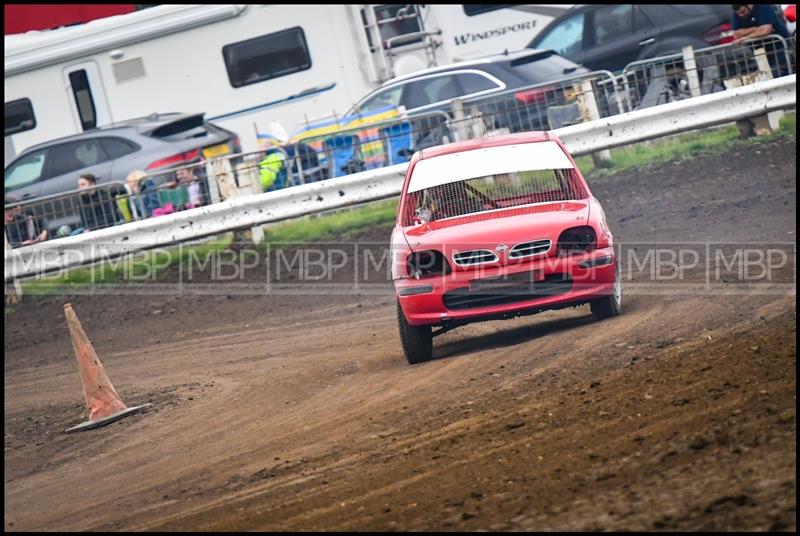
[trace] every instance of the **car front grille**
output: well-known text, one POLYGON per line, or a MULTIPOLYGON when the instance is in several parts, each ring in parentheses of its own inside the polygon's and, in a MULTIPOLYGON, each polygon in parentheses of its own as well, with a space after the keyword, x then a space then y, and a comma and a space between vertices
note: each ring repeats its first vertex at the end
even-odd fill
POLYGON ((508 255, 508 259, 517 259, 530 257, 546 253, 550 250, 551 244, 551 240, 547 239, 542 239, 529 242, 527 242, 515 245, 510 251, 508 255))
POLYGON ((499 280, 475 280, 471 282, 470 287, 464 287, 445 293, 443 297, 444 304, 447 309, 456 310, 498 305, 547 297, 565 293, 571 291, 573 282, 569 275, 560 273, 547 275, 542 281, 532 282, 534 272, 525 272, 499 280))
POLYGON ((494 262, 498 260, 497 255, 492 251, 484 249, 477 250, 465 251, 453 254, 453 259, 456 264, 460 266, 472 266, 494 262))

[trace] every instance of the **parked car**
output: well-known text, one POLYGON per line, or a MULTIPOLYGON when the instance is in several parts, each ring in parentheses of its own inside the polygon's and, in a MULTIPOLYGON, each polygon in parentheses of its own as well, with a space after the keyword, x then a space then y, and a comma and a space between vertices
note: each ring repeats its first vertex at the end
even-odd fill
MULTIPOLYGON (((548 129, 546 107, 527 105, 545 100, 547 88, 529 91, 513 91, 530 86, 552 82, 589 71, 551 50, 522 50, 431 68, 389 80, 355 104, 347 115, 368 114, 388 106, 403 107, 411 118, 431 112, 452 112, 452 103, 457 97, 473 103, 491 121, 494 128, 508 128, 511 132, 548 129)), ((416 133, 413 150, 443 143, 443 119, 429 118, 412 121, 412 130, 416 133)))
MULTIPOLYGON (((5 168, 5 194, 19 201, 30 201, 76 190, 79 174, 93 173, 99 186, 111 182, 124 183, 127 175, 134 170, 154 171, 191 163, 202 159, 241 152, 238 136, 232 132, 205 121, 202 114, 167 113, 127 120, 33 146, 24 151, 5 168)), ((63 224, 73 224, 79 217, 75 213, 65 214, 36 214, 45 217, 52 230, 63 224)))
POLYGON ((608 70, 618 74, 628 64, 634 61, 680 52, 684 46, 691 45, 700 48, 732 42, 731 11, 730 4, 704 5, 677 4, 671 5, 645 4, 624 4, 620 5, 585 5, 571 8, 552 21, 529 43, 528 47, 535 49, 553 49, 561 55, 592 70, 608 70))
POLYGON ((506 318, 588 303, 593 314, 600 319, 615 316, 621 313, 621 284, 613 238, 600 203, 593 196, 570 154, 556 136, 546 132, 528 132, 503 136, 480 138, 416 152, 408 166, 391 240, 392 274, 397 296, 397 315, 402 348, 409 363, 417 363, 432 358, 434 336, 459 325, 484 320, 506 318))

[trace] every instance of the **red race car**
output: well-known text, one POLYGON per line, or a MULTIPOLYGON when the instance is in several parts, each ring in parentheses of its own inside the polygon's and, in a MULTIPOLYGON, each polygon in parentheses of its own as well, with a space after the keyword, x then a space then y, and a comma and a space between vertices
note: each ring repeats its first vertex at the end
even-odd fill
POLYGON ((593 197, 576 164, 560 140, 549 132, 529 132, 472 140, 417 151, 409 163, 391 241, 392 275, 397 295, 397 310, 400 336, 406 359, 413 364, 431 359, 433 350, 432 338, 459 325, 477 321, 506 318, 588 303, 594 316, 603 319, 621 313, 621 281, 612 236, 599 201, 593 197))

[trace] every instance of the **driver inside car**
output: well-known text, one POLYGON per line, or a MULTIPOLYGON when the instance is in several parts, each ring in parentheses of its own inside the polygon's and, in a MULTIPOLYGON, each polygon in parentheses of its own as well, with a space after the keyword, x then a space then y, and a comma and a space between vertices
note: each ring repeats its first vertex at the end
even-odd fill
POLYGON ((421 210, 420 214, 426 214, 429 210, 431 217, 431 221, 463 215, 484 210, 483 205, 468 192, 466 184, 462 180, 457 182, 449 183, 432 187, 426 190, 423 202, 423 207, 427 207, 428 210, 421 210))

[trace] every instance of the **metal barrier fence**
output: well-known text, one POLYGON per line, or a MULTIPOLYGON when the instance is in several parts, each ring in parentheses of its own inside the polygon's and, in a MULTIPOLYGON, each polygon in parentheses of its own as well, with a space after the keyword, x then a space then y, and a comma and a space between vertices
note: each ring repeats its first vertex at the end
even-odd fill
POLYGON ((131 172, 126 183, 115 181, 22 202, 14 201, 13 192, 7 197, 4 208, 6 236, 12 248, 51 239, 80 234, 129 222, 142 220, 212 203, 209 185, 215 182, 208 180, 204 162, 148 173, 140 171, 131 172))
POLYGON ((448 126, 450 116, 442 111, 434 111, 407 117, 401 117, 344 130, 340 130, 332 134, 312 136, 299 138, 298 143, 316 151, 320 165, 327 166, 329 178, 408 162, 415 151, 453 141, 453 135, 448 126))
POLYGON ((481 114, 490 129, 506 129, 511 133, 532 130, 550 130, 589 120, 615 115, 624 111, 621 98, 617 91, 613 74, 608 71, 595 71, 580 74, 554 82, 541 83, 498 93, 487 96, 463 100, 464 112, 470 115, 481 114), (594 98, 586 99, 590 92, 594 98))
POLYGON ((776 35, 771 35, 760 38, 695 50, 689 47, 682 52, 630 63, 624 68, 620 81, 624 86, 624 93, 629 111, 658 105, 695 96, 704 95, 755 82, 787 75, 795 72, 796 64, 793 38, 790 42, 776 35))
POLYGON ((215 179, 208 184, 216 183, 220 200, 246 193, 261 193, 316 182, 360 172, 405 163, 417 150, 454 141, 453 135, 448 127, 449 115, 443 112, 430 112, 410 117, 403 117, 374 123, 321 135, 314 135, 296 138, 292 143, 268 146, 256 152, 220 157, 211 161, 209 175, 215 179))

